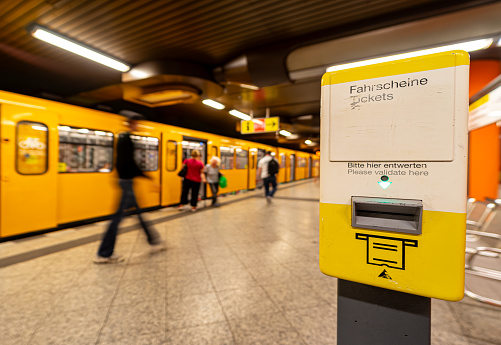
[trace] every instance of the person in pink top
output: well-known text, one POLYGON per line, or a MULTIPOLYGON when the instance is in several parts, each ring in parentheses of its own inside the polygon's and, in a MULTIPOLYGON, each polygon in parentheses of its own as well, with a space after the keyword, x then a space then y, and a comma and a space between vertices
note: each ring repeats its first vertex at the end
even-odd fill
POLYGON ((192 212, 196 211, 198 199, 198 195, 201 183, 206 181, 205 176, 204 169, 204 165, 200 159, 201 158, 199 150, 194 150, 190 153, 192 158, 184 160, 183 165, 187 165, 187 173, 183 180, 182 187, 181 199, 180 204, 178 209, 182 210, 184 206, 188 203, 188 194, 191 189, 191 194, 190 203, 192 208, 191 209, 192 212))

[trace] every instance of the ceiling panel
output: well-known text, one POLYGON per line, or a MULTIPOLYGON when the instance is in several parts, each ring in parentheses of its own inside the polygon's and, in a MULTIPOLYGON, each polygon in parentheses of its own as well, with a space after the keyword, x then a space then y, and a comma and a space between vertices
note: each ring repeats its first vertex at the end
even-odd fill
MULTIPOLYGON (((378 25, 384 27, 385 23, 433 14, 436 10, 451 11, 467 6, 476 6, 494 1, 442 0, 329 0, 185 0, 181 1, 137 0, 24 0, 0 2, 0 68, 3 76, 0 80, 0 89, 38 96, 52 94, 62 98, 121 83, 121 73, 107 68, 37 40, 30 36, 25 28, 32 23, 40 24, 131 64, 161 59, 188 61, 202 64, 211 70, 228 62, 244 53, 263 47, 271 51, 275 45, 300 46, 309 42, 326 40, 349 31, 363 30, 366 25, 378 25)), ((317 118, 311 124, 312 130, 318 130, 320 87, 318 79, 267 87, 255 92, 226 84, 226 92, 220 99, 230 107, 251 111, 261 117, 269 107, 271 116, 276 114, 292 125, 297 116, 311 114, 317 118)), ((199 104, 155 109, 143 109, 151 119, 181 125, 190 124, 178 115, 181 110, 210 132, 211 123, 219 134, 238 136, 234 129, 236 120, 221 112, 210 110, 199 104)), ((108 103, 114 112, 126 107, 138 107, 125 102, 114 101, 108 103)))

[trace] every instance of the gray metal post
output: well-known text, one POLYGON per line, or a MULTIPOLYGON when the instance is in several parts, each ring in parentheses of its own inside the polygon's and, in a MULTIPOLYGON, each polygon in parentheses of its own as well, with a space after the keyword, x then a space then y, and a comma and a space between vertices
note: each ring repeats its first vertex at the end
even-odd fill
POLYGON ((429 345, 431 341, 431 298, 409 294, 339 279, 338 288, 337 345, 387 345, 391 344, 406 345, 429 345))

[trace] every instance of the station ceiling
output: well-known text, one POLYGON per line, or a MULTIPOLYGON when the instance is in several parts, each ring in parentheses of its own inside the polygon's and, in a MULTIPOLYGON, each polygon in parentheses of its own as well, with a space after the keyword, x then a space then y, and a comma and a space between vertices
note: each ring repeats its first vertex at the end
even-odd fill
POLYGON ((0 89, 84 106, 116 113, 125 110, 140 112, 151 120, 214 133, 273 144, 311 151, 317 148, 304 145, 305 138, 318 143, 320 108, 320 75, 292 79, 287 64, 287 55, 298 48, 347 36, 491 3, 496 1, 428 0, 224 0, 217 1, 197 0, 166 1, 152 0, 46 0, 0 1, 0 89), (138 69, 149 70, 145 80, 106 67, 38 40, 29 34, 31 24, 38 24, 123 61, 138 69), (158 107, 149 107, 123 99, 130 88, 159 90, 185 86, 201 96, 192 102, 158 107), (280 116, 281 127, 297 135, 296 139, 288 140, 274 133, 242 136, 237 130, 238 119, 227 113, 232 108, 257 117, 280 116), (226 110, 211 109, 200 102, 206 96, 226 105, 226 110), (249 89, 246 85, 255 85, 257 89, 249 89))

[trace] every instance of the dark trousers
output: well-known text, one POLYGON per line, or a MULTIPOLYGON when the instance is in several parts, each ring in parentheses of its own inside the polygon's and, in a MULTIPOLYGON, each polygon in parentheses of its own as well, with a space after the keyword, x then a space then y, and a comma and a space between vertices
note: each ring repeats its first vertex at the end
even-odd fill
POLYGON ((273 175, 263 179, 263 183, 265 191, 265 196, 268 197, 268 196, 273 197, 274 193, 275 194, 277 187, 276 175, 273 175), (271 193, 269 189, 271 183, 272 188, 271 193))
POLYGON ((147 237, 148 243, 153 244, 159 241, 160 236, 154 229, 150 229, 147 224, 142 218, 140 213, 142 212, 137 203, 133 189, 132 179, 120 179, 119 183, 122 190, 122 194, 118 210, 114 215, 110 224, 106 232, 105 233, 98 251, 98 255, 102 257, 110 257, 113 253, 119 224, 121 221, 123 216, 124 210, 134 206, 137 210, 140 223, 147 237))
POLYGON ((188 195, 191 189, 191 192, 190 203, 192 207, 196 207, 197 206, 199 190, 200 188, 201 182, 197 182, 184 178, 183 181, 182 186, 181 201, 181 205, 186 205, 188 202, 188 195))
POLYGON ((212 181, 209 185, 211 189, 212 195, 212 205, 216 204, 217 200, 217 195, 219 187, 219 183, 217 182, 212 183, 212 181))

